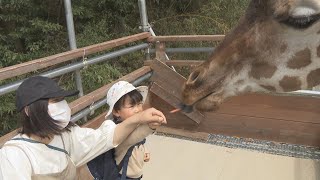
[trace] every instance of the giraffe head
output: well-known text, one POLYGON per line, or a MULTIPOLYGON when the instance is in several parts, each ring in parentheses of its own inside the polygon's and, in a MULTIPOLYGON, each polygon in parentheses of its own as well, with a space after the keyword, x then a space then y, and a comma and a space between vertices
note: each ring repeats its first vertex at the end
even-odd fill
POLYGON ((303 89, 309 89, 320 84, 320 0, 252 0, 249 5, 245 15, 240 20, 237 26, 229 33, 207 61, 195 68, 188 78, 183 88, 182 97, 184 104, 188 106, 196 106, 197 110, 208 111, 216 109, 226 98, 244 93, 265 91, 280 92, 285 92, 303 89))

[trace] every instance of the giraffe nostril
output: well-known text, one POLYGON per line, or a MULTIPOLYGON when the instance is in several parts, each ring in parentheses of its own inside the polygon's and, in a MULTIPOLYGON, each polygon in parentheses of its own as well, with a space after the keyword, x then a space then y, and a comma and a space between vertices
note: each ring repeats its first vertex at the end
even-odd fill
POLYGON ((190 84, 194 83, 198 78, 200 74, 200 71, 198 70, 193 72, 192 72, 189 77, 187 83, 190 84))

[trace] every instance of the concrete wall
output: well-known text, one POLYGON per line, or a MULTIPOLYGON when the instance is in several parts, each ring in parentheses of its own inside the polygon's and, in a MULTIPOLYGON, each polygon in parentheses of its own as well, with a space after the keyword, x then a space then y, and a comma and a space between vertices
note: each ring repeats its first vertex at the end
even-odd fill
POLYGON ((151 154, 151 158, 150 162, 146 164, 144 171, 144 180, 320 180, 320 161, 316 160, 294 158, 268 154, 240 149, 234 149, 186 140, 155 135, 148 137, 147 141, 151 154))

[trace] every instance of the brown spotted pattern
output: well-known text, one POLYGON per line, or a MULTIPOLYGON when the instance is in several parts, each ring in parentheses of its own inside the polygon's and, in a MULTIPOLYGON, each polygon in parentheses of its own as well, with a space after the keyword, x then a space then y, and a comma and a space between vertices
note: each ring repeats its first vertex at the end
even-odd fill
POLYGON ((302 84, 299 78, 300 77, 294 77, 284 76, 279 82, 279 84, 285 92, 298 90, 301 89, 301 84, 302 84))
POLYGON ((317 49, 317 56, 320 57, 320 44, 317 49))
POLYGON ((298 69, 306 66, 310 64, 311 64, 312 60, 311 62, 311 53, 310 49, 307 48, 303 50, 296 53, 288 62, 287 67, 293 69, 298 69))
POLYGON ((320 68, 317 69, 312 71, 308 74, 307 78, 308 88, 311 89, 311 88, 320 84, 320 68))
POLYGON ((252 66, 250 73, 250 77, 251 76, 256 79, 265 78, 271 78, 275 72, 277 68, 276 66, 268 64, 267 62, 255 62, 257 63, 253 63, 252 66))

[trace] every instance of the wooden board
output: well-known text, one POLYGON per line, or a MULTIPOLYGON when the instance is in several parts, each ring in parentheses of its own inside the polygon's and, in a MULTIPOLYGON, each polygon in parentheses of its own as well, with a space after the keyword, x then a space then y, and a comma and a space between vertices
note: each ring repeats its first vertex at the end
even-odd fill
POLYGON ((149 42, 158 42, 156 41, 165 42, 179 42, 184 41, 182 42, 193 41, 191 42, 198 41, 222 41, 225 37, 225 35, 180 35, 176 36, 150 36, 148 39, 149 42))

